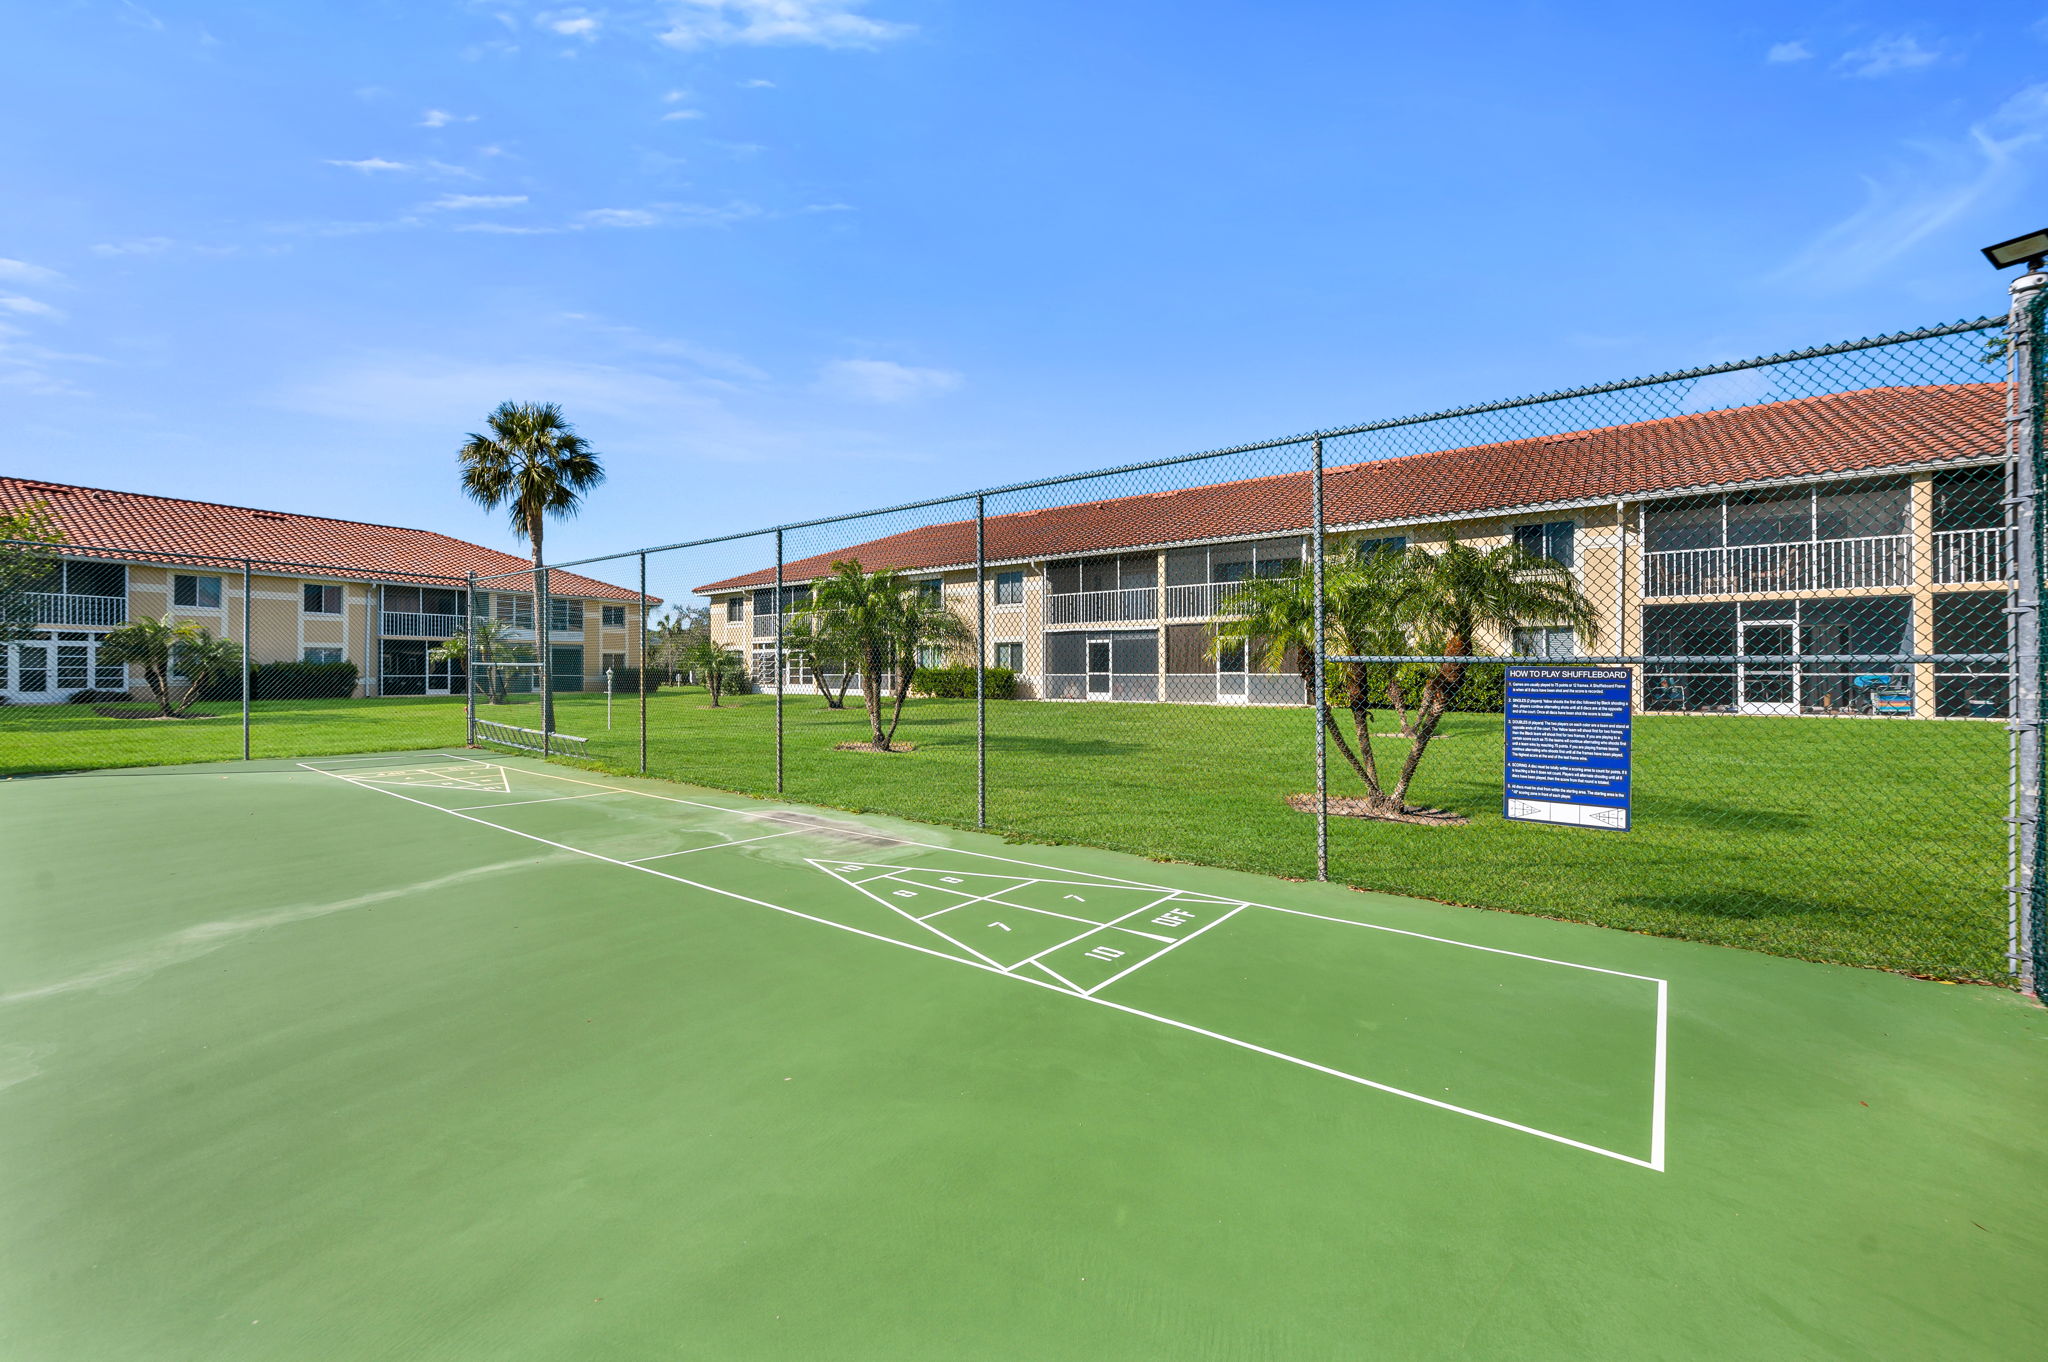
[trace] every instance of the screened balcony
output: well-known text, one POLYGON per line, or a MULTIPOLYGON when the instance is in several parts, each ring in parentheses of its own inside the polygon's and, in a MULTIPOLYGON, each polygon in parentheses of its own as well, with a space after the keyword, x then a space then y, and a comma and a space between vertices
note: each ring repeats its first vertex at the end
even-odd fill
POLYGON ((1744 594, 1793 594, 1906 586, 1914 579, 1914 549, 1908 523, 1911 484, 1903 477, 1647 502, 1644 508, 1643 595, 1648 598, 1744 594))
POLYGON ((1158 620, 1157 560, 1151 553, 1072 560, 1048 564, 1044 624, 1050 628, 1081 625, 1148 622, 1158 620))
POLYGON ((119 564, 92 562, 59 562, 38 570, 28 585, 43 588, 22 593, 34 624, 71 628, 105 628, 124 624, 128 621, 126 568, 119 564))

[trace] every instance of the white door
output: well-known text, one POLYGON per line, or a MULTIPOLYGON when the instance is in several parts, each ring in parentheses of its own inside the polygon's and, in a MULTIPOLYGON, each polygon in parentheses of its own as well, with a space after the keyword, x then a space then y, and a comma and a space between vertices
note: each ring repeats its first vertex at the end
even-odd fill
POLYGON ((16 646, 15 664, 12 677, 12 694, 30 703, 48 699, 50 694, 49 645, 40 643, 23 643, 16 646))
MULTIPOLYGON (((1738 664, 1737 689, 1738 711, 1746 715, 1796 715, 1799 711, 1799 667, 1788 660, 1738 664)), ((1743 656, 1790 657, 1798 652, 1798 629, 1792 621, 1744 621, 1739 627, 1739 651, 1743 656)))
POLYGON ((1090 699, 1111 699, 1111 642, 1106 639, 1090 639, 1087 644, 1087 694, 1090 699))
POLYGON ((1218 702, 1240 704, 1247 703, 1247 645, 1245 639, 1224 640, 1218 645, 1216 657, 1218 696, 1218 702))

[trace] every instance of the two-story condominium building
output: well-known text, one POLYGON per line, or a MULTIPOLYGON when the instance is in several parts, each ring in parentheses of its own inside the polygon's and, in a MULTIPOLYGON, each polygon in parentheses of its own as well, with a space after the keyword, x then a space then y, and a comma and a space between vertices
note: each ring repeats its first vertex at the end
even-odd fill
MULTIPOLYGON (((140 617, 186 620, 245 646, 252 661, 351 662, 359 669, 357 694, 371 696, 455 694, 465 689, 460 664, 430 660, 435 644, 465 632, 468 608, 467 575, 526 574, 489 581, 476 603, 506 626, 506 641, 531 647, 535 638, 530 566, 512 555, 426 531, 0 476, 0 511, 41 503, 64 535, 48 578, 27 596, 33 627, 0 646, 0 698, 10 703, 51 703, 90 690, 129 690, 141 682, 127 668, 101 662, 98 645, 108 630, 140 617), (244 635, 243 564, 250 559, 247 639, 244 635)), ((550 675, 557 691, 601 687, 604 669, 639 665, 641 596, 636 592, 566 571, 550 573, 550 675)))
MULTIPOLYGON (((2008 568, 2002 384, 1879 388, 1356 463, 1325 471, 1326 553, 1513 540, 1570 568, 1595 609, 1593 626, 1580 632, 1534 622, 1511 637, 1478 639, 1479 651, 1527 656, 1620 655, 1675 658, 1639 667, 1639 704, 1648 709, 1752 714, 1849 713, 1882 676, 1891 714, 1986 718, 2005 712, 2008 568), (1843 657, 1947 653, 1951 661, 1890 667, 1843 657)), ((1302 472, 989 517, 984 525, 988 664, 1015 668, 1033 699, 1302 704, 1302 681, 1288 666, 1264 669, 1256 650, 1216 642, 1216 624, 1242 581, 1300 565, 1311 526, 1309 473, 1302 472)), ((975 613, 975 524, 968 520, 915 529, 784 564, 784 611, 843 558, 911 573, 971 621, 975 613)), ((773 684, 777 606, 773 567, 703 585, 718 638, 750 656, 758 680, 773 684)), ((785 649, 785 688, 809 689, 815 682, 802 655, 785 649)))

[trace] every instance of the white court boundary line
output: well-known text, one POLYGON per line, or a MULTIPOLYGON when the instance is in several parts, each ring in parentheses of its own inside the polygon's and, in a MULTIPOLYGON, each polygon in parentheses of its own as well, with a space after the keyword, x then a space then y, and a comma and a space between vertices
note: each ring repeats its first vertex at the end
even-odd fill
MULTIPOLYGON (((1333 1068, 1232 1036, 1096 996, 1061 979, 1067 988, 1010 971, 982 955, 979 963, 948 952, 888 937, 806 912, 655 869, 651 866, 621 860, 512 828, 403 794, 391 787, 350 779, 346 773, 298 763, 304 769, 369 789, 417 806, 611 865, 650 875, 1110 1008, 1378 1091, 1496 1126, 1657 1172, 1665 1171, 1665 1125, 1668 1098, 1668 980, 1333 917, 1323 919, 1344 925, 1361 926, 1453 945, 1656 983, 1655 1051, 1652 1083, 1651 1157, 1648 1160, 1333 1068)), ((748 811, 678 797, 669 797, 528 768, 504 768, 627 794, 634 794, 734 815, 751 816, 748 811)), ((1058 869, 999 855, 966 851, 944 845, 901 838, 890 838, 898 844, 1046 869, 1058 869)), ((435 754, 486 766, 498 764, 448 753, 435 754)), ((1061 978, 1036 960, 1028 963, 1054 978, 1061 978)), ((1272 908, 1271 905, 1244 903, 1217 923, 1249 906, 1272 908)), ((1164 887, 1124 881, 1133 886, 1171 892, 1164 887)), ((911 923, 926 925, 910 915, 897 912, 911 923)), ((1190 940, 1216 923, 1210 923, 1185 939, 1190 940)), ((1324 917, 1320 914, 1296 913, 1297 916, 1324 917)), ((962 945, 937 932, 949 944, 962 945)), ((830 831, 812 826, 799 830, 830 831)))

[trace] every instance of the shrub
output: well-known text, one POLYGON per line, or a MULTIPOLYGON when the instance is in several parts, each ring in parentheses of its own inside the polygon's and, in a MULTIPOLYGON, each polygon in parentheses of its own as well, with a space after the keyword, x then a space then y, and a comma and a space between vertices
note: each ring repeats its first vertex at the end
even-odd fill
MULTIPOLYGON (((360 675, 356 664, 349 662, 278 661, 256 664, 250 678, 250 698, 257 700, 351 698, 360 675)), ((240 671, 232 668, 210 677, 200 688, 197 700, 211 702, 227 702, 240 700, 242 684, 240 671)), ((124 692, 119 699, 131 698, 124 692)))
MULTIPOLYGON (((1448 706, 1448 713, 1501 713, 1504 707, 1505 663, 1476 663, 1467 667, 1463 684, 1448 706)), ((1411 682, 1416 674, 1432 674, 1435 668, 1406 664, 1367 664, 1369 700, 1375 709, 1386 709, 1386 694, 1390 673, 1405 668, 1411 671, 1411 682)), ((1406 692, 1411 712, 1422 698, 1422 686, 1416 683, 1408 686, 1406 692)))
MULTIPOLYGON (((912 681, 912 691, 919 695, 935 698, 973 698, 975 694, 975 668, 968 664, 919 669, 912 681)), ((989 667, 984 670, 984 693, 988 699, 1009 700, 1016 698, 1016 672, 1007 667, 989 667)))
MULTIPOLYGON (((640 684, 640 668, 630 667, 613 668, 612 684, 614 695, 638 695, 640 684)), ((649 671, 646 678, 647 694, 658 692, 664 675, 657 671, 649 671)), ((600 671, 595 689, 602 690, 603 676, 600 671)))

